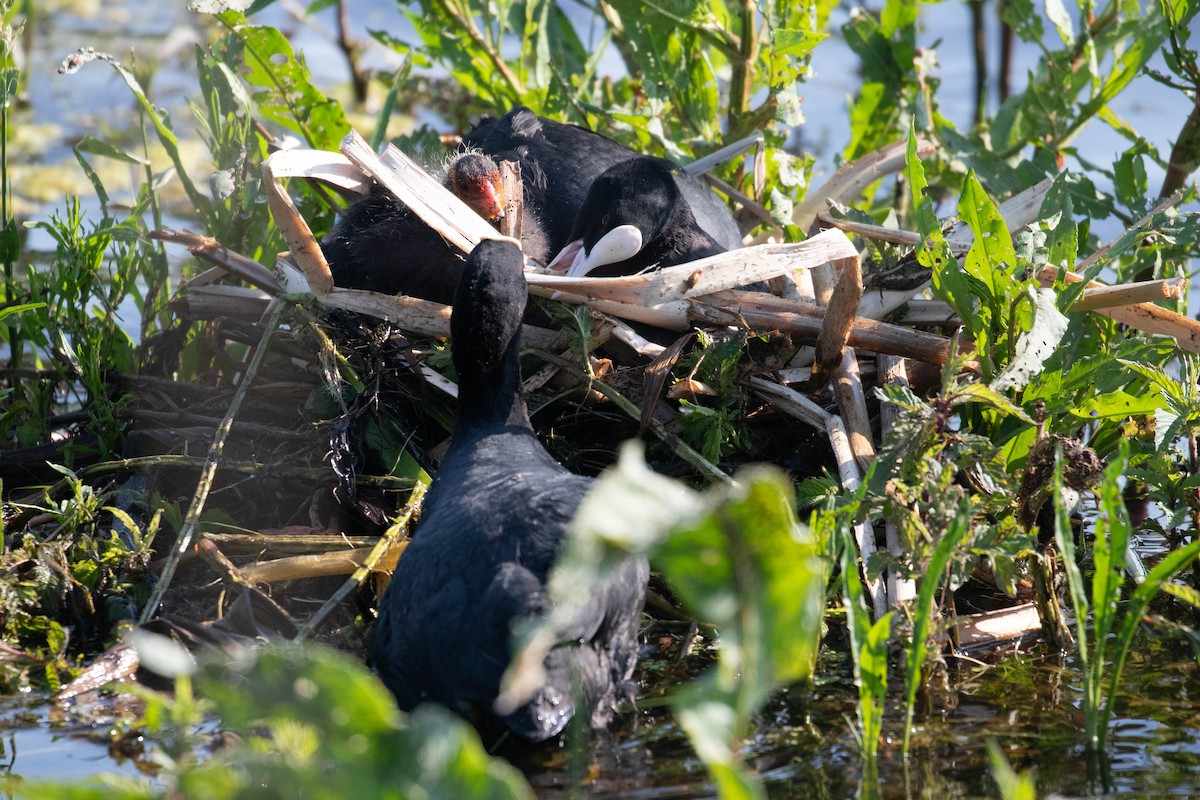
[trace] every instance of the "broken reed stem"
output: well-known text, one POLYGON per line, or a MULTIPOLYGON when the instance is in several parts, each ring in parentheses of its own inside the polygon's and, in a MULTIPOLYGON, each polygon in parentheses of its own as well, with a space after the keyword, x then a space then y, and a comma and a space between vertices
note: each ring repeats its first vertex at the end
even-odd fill
POLYGON ((312 617, 299 627, 296 638, 301 639, 307 638, 367 577, 376 567, 392 547, 401 545, 400 534, 408 526, 420 507, 430 484, 424 481, 417 481, 406 504, 381 538, 366 556, 362 563, 312 617))
MULTIPOLYGON (((261 583, 270 583, 300 579, 352 574, 365 563, 374 551, 375 547, 361 547, 277 558, 246 565, 241 568, 242 574, 248 579, 261 583)), ((394 570, 395 563, 406 544, 399 541, 387 553, 396 555, 396 559, 381 558, 375 566, 389 571, 394 570)))
POLYGON ((1070 311, 1095 310, 1165 300, 1179 300, 1189 282, 1185 276, 1179 278, 1145 281, 1118 285, 1089 288, 1085 290, 1083 295, 1071 306, 1070 311))
POLYGON ((876 451, 872 438, 869 414, 857 359, 853 348, 846 347, 843 351, 841 363, 835 371, 833 383, 833 391, 841 416, 849 434, 851 447, 861 473, 865 474, 875 459, 876 451))
MULTIPOLYGON (((859 261, 855 258, 839 260, 840 269, 836 282, 827 297, 822 297, 822 290, 817 285, 818 272, 813 270, 814 285, 817 289, 818 304, 825 306, 821 329, 817 339, 815 359, 812 365, 813 374, 806 392, 815 396, 843 362, 842 354, 855 321, 856 314, 863 292, 863 286, 859 261)), ((833 264, 825 265, 833 269, 833 264)))
POLYGON ((215 239, 186 230, 161 229, 149 232, 149 238, 183 245, 197 258, 217 266, 223 270, 238 277, 256 287, 273 295, 279 295, 284 291, 272 272, 257 262, 239 253, 228 249, 215 239))
MULTIPOLYGON (((876 362, 879 375, 879 385, 884 386, 889 385, 908 386, 906 367, 903 359, 885 355, 877 356, 876 362)), ((898 577, 895 566, 890 566, 887 571, 887 592, 891 604, 911 602, 916 596, 915 582, 911 579, 898 577)), ((899 529, 894 520, 893 515, 886 517, 885 527, 886 545, 891 556, 898 561, 905 557, 900 540, 899 529)), ((897 406, 886 401, 880 403, 881 440, 885 441, 896 424, 900 412, 897 406)))
POLYGON ((215 434, 190 507, 181 527, 174 547, 168 556, 147 604, 143 609, 139 622, 144 625, 153 617, 162 601, 182 557, 189 548, 196 530, 217 470, 223 448, 236 417, 254 379, 260 368, 273 336, 281 321, 287 302, 277 301, 260 340, 235 392, 227 412, 215 434))
MULTIPOLYGON (((813 341, 819 337, 823 322, 824 310, 818 307, 805 308, 806 304, 787 301, 762 293, 731 290, 717 293, 692 303, 691 316, 701 321, 717 324, 747 326, 759 330, 777 330, 813 341)), ((885 323, 859 316, 853 318, 847 344, 858 349, 879 353, 886 353, 935 364, 944 364, 949 354, 949 340, 941 336, 885 323)))
POLYGON ((498 165, 502 192, 505 199, 504 216, 500 221, 499 227, 501 234, 512 238, 519 242, 522 238, 523 186, 521 178, 521 170, 519 162, 507 160, 501 160, 498 165))

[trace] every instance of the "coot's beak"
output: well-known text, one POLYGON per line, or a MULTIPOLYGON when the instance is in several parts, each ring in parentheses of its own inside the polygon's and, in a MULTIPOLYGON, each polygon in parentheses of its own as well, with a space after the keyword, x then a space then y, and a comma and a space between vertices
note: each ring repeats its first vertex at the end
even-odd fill
POLYGON ((556 273, 563 274, 567 273, 571 265, 583 248, 583 239, 581 238, 570 242, 561 250, 547 266, 548 270, 556 273))
POLYGON ((486 203, 482 204, 485 210, 485 217, 489 219, 503 219, 505 216, 504 205, 504 201, 497 190, 496 185, 487 180, 480 181, 480 190, 486 203))
POLYGON ((569 243, 555 258, 548 267, 553 271, 563 272, 572 277, 584 276, 594 269, 604 265, 618 263, 636 255, 642 249, 642 232, 636 226, 627 224, 616 227, 600 238, 592 248, 590 253, 584 250, 582 239, 569 243))

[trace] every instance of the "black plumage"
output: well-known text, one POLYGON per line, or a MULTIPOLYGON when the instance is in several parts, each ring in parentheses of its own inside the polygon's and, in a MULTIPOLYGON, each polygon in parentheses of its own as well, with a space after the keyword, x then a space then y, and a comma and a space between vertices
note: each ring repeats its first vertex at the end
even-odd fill
POLYGON ((741 247, 741 235, 730 209, 701 181, 665 159, 640 156, 612 166, 593 181, 577 216, 569 244, 555 258, 551 267, 575 276, 589 274, 596 277, 632 274, 650 268, 676 265, 741 247))
MULTIPOLYGON (((547 614, 546 576, 560 551, 566 528, 592 481, 566 471, 545 451, 533 432, 519 389, 519 327, 527 296, 520 252, 508 242, 486 241, 476 247, 467 262, 456 294, 452 319, 453 358, 459 381, 459 418, 446 456, 426 498, 422 518, 382 600, 370 648, 376 668, 405 710, 425 701, 439 702, 465 714, 492 717, 502 675, 510 661, 512 624, 522 618, 547 614)), ((559 643, 546 659, 546 682, 531 701, 501 719, 516 734, 535 742, 558 734, 575 712, 575 697, 582 697, 592 728, 606 725, 619 699, 630 693, 638 627, 648 573, 645 561, 631 561, 603 585, 589 605, 559 636, 559 643)))
POLYGON ((368 290, 392 295, 401 294, 418 297, 447 305, 451 303, 464 263, 464 256, 387 190, 378 185, 373 187, 369 195, 349 208, 345 216, 321 244, 336 287, 368 290))

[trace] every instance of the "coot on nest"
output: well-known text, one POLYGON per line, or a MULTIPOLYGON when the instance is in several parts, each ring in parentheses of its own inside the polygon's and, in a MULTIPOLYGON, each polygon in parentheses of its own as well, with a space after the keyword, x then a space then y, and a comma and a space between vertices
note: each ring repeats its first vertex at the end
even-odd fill
MULTIPOLYGON (((382 600, 371 644, 372 658, 382 678, 406 711, 425 701, 439 702, 470 716, 496 717, 493 705, 512 654, 510 644, 514 621, 547 614, 546 575, 559 553, 567 526, 592 480, 567 472, 546 452, 531 429, 525 404, 519 395, 519 327, 527 296, 520 252, 510 243, 484 240, 469 256, 456 294, 452 319, 452 354, 459 381, 458 421, 448 452, 426 498, 422 518, 382 600)), ((629 680, 636 660, 636 637, 648 573, 645 561, 632 561, 604 585, 546 658, 546 682, 531 701, 501 719, 517 735, 536 742, 558 734, 574 714, 576 698, 581 698, 591 727, 604 727, 618 701, 632 692, 629 680)))
POLYGON ((572 275, 612 276, 633 274, 648 268, 672 266, 741 247, 741 235, 730 210, 707 185, 670 162, 660 158, 640 157, 614 165, 593 181, 576 219, 570 241, 549 266, 572 275))

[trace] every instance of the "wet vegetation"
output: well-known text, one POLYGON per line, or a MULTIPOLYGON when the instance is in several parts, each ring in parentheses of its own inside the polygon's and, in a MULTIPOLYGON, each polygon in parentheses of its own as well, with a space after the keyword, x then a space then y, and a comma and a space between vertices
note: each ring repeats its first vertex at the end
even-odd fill
MULTIPOLYGON (((68 785, 10 775, 2 790, 24 797, 246 797, 619 795, 646 786, 681 795, 884 796, 1197 791, 1200 578, 1197 487, 1200 327, 1189 315, 1185 285, 1200 246, 1194 170, 1200 163, 1200 76, 1193 1, 971 4, 1039 55, 1025 76, 1003 74, 997 103, 981 71, 974 126, 956 129, 939 106, 936 7, 895 0, 847 13, 829 0, 576 4, 417 0, 403 5, 412 30, 338 36, 355 78, 351 89, 318 85, 284 33, 260 18, 278 10, 269 3, 193 3, 198 31, 190 119, 172 118, 156 101, 152 74, 131 57, 82 49, 63 60, 63 79, 98 69, 117 75, 136 109, 132 130, 80 138, 72 152, 91 192, 29 222, 14 211, 10 143, 23 124, 22 34, 37 4, 0 3, 0 259, 4 266, 0 400, 0 694, 46 696, 127 752, 144 733, 139 777, 108 775, 68 785), (597 130, 635 149, 687 164, 758 132, 750 150, 710 169, 751 238, 799 243, 838 230, 837 264, 773 273, 774 299, 722 291, 689 299, 697 327, 649 359, 611 342, 613 322, 561 298, 537 300, 542 321, 526 336, 524 362, 531 420, 548 449, 571 470, 601 477, 577 517, 551 587, 562 615, 622 557, 647 555, 655 571, 643 627, 640 704, 598 743, 570 730, 561 745, 533 753, 488 740, 440 707, 404 715, 362 661, 376 600, 415 519, 455 417, 445 320, 430 305, 349 306, 315 285, 284 290, 275 255, 296 246, 268 201, 262 162, 294 138, 304 148, 336 152, 350 128, 437 165, 476 119, 519 105, 597 130), (815 176, 803 129, 803 98, 827 37, 840 38, 859 61, 836 175, 815 176), (1150 80, 1178 93, 1171 152, 1161 152, 1113 110, 1112 101, 1150 80), (1130 729, 1168 731, 1170 762, 1141 773, 1118 762, 1145 755, 1130 729), (1074 148, 1084 126, 1107 126, 1127 143, 1111 164, 1074 148), (29 224, 54 243, 48 263, 26 251, 29 224), (443 124, 414 129, 402 118, 433 111, 443 124), (389 53, 394 70, 368 70, 368 51, 389 53)), ((346 204, 327 185, 293 176, 287 192, 318 240, 346 204)), ((532 627, 509 674, 516 684, 538 667, 546 644, 532 627)))

